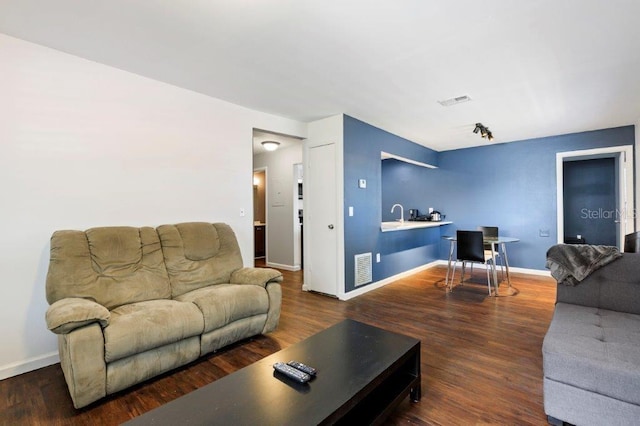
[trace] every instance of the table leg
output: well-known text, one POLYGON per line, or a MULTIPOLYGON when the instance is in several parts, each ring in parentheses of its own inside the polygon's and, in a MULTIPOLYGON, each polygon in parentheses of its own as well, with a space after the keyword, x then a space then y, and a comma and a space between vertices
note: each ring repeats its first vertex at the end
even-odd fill
POLYGON ((498 286, 497 269, 495 263, 496 256, 495 255, 495 247, 493 243, 491 243, 491 249, 492 259, 491 263, 493 272, 494 286, 495 295, 497 298, 498 294, 498 286))
POLYGON ((410 391, 410 398, 412 402, 419 402, 421 398, 421 386, 418 382, 418 384, 411 388, 410 391))
POLYGON ((413 357, 413 364, 412 373, 416 378, 416 379, 413 385, 410 389, 410 398, 412 402, 418 402, 421 398, 421 370, 420 353, 419 349, 413 357))
MULTIPOLYGON (((454 248, 454 241, 450 240, 450 247, 448 260, 447 275, 446 273, 445 285, 449 287, 449 279, 453 254, 454 248)), ((452 279, 453 281, 453 276, 452 279)))
POLYGON ((501 245, 503 257, 504 259, 506 272, 508 287, 511 288, 511 283, 510 279, 509 266, 506 248, 506 244, 502 243, 501 245))

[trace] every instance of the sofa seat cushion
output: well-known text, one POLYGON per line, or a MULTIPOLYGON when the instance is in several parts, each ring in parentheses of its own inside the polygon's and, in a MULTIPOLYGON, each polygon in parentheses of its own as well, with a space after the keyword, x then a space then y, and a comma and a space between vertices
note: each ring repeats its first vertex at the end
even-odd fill
POLYGON ((187 292, 176 299, 183 302, 192 302, 200 308, 204 317, 204 333, 208 332, 219 328, 237 320, 261 314, 267 314, 269 307, 269 301, 268 294, 264 287, 253 285, 219 284, 187 292))
POLYGON ((188 303, 172 300, 153 300, 123 305, 111 311, 110 324, 104 329, 105 347, 105 362, 110 362, 191 337, 202 334, 204 327, 204 321, 200 309, 192 303, 188 303))
POLYGON ((543 358, 545 378, 634 404, 640 404, 640 332, 640 315, 624 313, 596 308, 563 303, 557 303, 552 322, 543 342, 543 358))

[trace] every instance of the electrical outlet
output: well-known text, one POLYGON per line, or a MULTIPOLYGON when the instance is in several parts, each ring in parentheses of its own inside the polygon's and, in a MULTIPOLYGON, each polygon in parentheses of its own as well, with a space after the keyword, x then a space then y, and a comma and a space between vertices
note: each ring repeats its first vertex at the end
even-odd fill
POLYGON ((366 188, 366 179, 359 179, 358 184, 359 188, 363 188, 362 189, 366 188))
POLYGON ((380 263, 381 260, 380 253, 376 253, 376 263, 380 263))

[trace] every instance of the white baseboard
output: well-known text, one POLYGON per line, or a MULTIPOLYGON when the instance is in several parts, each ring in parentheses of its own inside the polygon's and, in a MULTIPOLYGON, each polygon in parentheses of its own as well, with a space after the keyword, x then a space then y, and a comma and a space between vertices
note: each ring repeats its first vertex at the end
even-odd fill
POLYGON ((0 380, 19 375, 25 373, 60 362, 59 355, 57 351, 35 357, 3 366, 0 366, 0 380))
POLYGON ((301 270, 300 265, 288 265, 271 262, 266 262, 266 266, 269 267, 273 268, 286 270, 295 272, 301 270))
MULTIPOLYGON (((338 298, 345 301, 379 288, 391 283, 397 280, 434 266, 448 266, 448 260, 437 260, 432 262, 412 269, 395 275, 354 290, 347 293, 339 294, 338 298)), ((549 270, 540 270, 514 267, 510 267, 510 272, 524 273, 527 274, 545 276, 551 276, 549 270)), ((483 269, 486 266, 481 264, 476 264, 475 267, 483 269)))
MULTIPOLYGON (((510 272, 522 273, 529 274, 533 275, 546 276, 550 277, 551 275, 549 270, 543 270, 523 268, 516 267, 510 266, 509 268, 510 272)), ((447 260, 437 260, 431 264, 436 264, 444 266, 447 266, 448 262, 447 260)), ((474 268, 479 268, 484 269, 486 265, 480 264, 474 264, 474 268)), ((500 265, 498 262, 498 266, 500 265)))
POLYGON ((519 273, 523 273, 527 274, 551 277, 551 274, 549 270, 541 270, 522 268, 514 267, 510 267, 510 271, 519 273))
POLYGON ((347 293, 343 293, 338 295, 339 300, 348 300, 371 291, 389 284, 397 280, 437 265, 439 261, 435 261, 403 272, 387 278, 362 287, 356 289, 347 293))

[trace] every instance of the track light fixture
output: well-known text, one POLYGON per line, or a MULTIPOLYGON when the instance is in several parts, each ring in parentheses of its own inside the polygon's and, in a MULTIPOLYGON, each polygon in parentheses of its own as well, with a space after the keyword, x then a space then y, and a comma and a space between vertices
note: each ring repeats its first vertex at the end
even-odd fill
POLYGON ((494 139, 493 138, 491 131, 485 126, 481 123, 477 123, 476 122, 474 130, 473 128, 473 133, 478 134, 476 133, 480 132, 482 138, 486 138, 490 141, 494 139))

